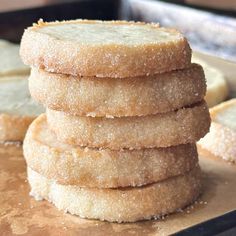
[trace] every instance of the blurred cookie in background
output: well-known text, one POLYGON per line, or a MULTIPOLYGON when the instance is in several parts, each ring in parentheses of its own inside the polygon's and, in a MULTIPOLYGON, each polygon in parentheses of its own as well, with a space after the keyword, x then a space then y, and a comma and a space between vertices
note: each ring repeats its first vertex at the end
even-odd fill
POLYGON ((23 141, 27 128, 37 115, 38 115, 43 111, 41 107, 34 102, 30 97, 28 87, 28 83, 29 67, 23 64, 19 55, 19 45, 10 42, 2 39, 0 39, 0 51, 1 49, 0 58, 0 124, 0 142, 13 141, 23 141))
POLYGON ((44 110, 42 107, 32 100, 29 93, 27 76, 8 76, 4 77, 1 77, 0 82, 0 138, 0 142, 11 141, 23 141, 26 131, 31 123, 37 115, 41 114, 44 110))
POLYGON ((210 113, 212 121, 209 133, 203 138, 198 142, 198 147, 199 146, 201 150, 205 150, 216 156, 221 157, 222 159, 236 163, 236 145, 235 147, 236 139, 236 99, 231 99, 216 106, 210 109, 210 113))
POLYGON ((29 71, 30 71, 28 66, 24 65, 19 55, 19 45, 10 43, 10 42, 0 39, 0 51, 1 49, 0 58, 0 77, 3 76, 22 75, 29 75, 29 71))
POLYGON ((223 101, 228 97, 229 93, 228 85, 222 72, 216 68, 208 64, 208 63, 194 55, 191 61, 199 64, 203 67, 206 79, 207 85, 207 90, 206 94, 205 99, 209 107, 212 107, 218 104, 223 101))

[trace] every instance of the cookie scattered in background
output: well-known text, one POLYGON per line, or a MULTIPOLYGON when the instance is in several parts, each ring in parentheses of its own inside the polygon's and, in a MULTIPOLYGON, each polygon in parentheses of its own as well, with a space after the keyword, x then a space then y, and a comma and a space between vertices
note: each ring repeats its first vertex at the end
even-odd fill
POLYGON ((30 68, 28 66, 24 65, 19 55, 19 45, 17 45, 2 39, 0 39, 0 51, 1 49, 0 58, 0 132, 0 142, 13 141, 23 141, 24 137, 29 125, 34 119, 38 115, 43 112, 42 107, 32 100, 29 93, 28 86, 28 77, 30 72, 30 68))
POLYGON ((9 141, 23 141, 26 131, 29 125, 37 115, 38 115, 43 111, 42 107, 32 100, 29 93, 27 76, 7 76, 5 77, 0 77, 0 132, 0 142, 9 141))
POLYGON ((193 56, 192 61, 199 64, 203 67, 207 83, 207 90, 206 94, 205 99, 209 107, 212 107, 218 104, 223 101, 228 97, 229 91, 227 83, 222 72, 216 68, 208 64, 203 60, 195 56, 193 56))
POLYGON ((4 40, 0 40, 0 51, 1 49, 0 58, 0 78, 1 76, 18 75, 28 75, 30 71, 29 67, 23 64, 23 63, 19 55, 19 45, 13 44, 4 40))
POLYGON ((213 155, 218 156, 228 161, 236 162, 236 145, 235 147, 236 141, 236 99, 232 99, 216 106, 210 109, 210 112, 212 121, 209 133, 202 139, 198 143, 201 149, 206 150, 213 154, 213 155))
POLYGON ((11 45, 11 43, 5 40, 1 39, 0 40, 0 48, 11 45))

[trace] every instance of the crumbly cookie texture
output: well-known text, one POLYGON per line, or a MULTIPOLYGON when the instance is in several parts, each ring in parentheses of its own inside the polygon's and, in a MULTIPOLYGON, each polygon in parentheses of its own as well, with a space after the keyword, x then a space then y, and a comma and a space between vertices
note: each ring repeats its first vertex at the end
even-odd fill
POLYGON ((72 76, 47 72, 43 70, 32 68, 31 74, 29 80, 29 87, 32 97, 50 109, 63 111, 71 114, 83 116, 109 117, 132 116, 140 116, 159 113, 163 113, 181 108, 195 103, 200 101, 204 98, 206 90, 206 84, 204 74, 202 67, 196 64, 192 64, 190 68, 146 77, 132 77, 124 79, 100 78, 72 76))
POLYGON ((48 178, 53 179, 58 183, 65 185, 71 184, 85 187, 106 188, 113 188, 131 186, 139 186, 163 180, 173 176, 184 174, 194 168, 198 163, 198 157, 195 144, 190 144, 175 146, 167 148, 159 148, 135 150, 126 150, 114 151, 107 149, 98 149, 84 148, 77 146, 66 145, 58 141, 54 133, 49 130, 46 121, 46 115, 41 115, 33 122, 28 131, 23 146, 25 158, 28 166, 39 173, 48 178))
POLYGON ((46 70, 51 72, 75 75, 103 77, 122 78, 134 76, 144 76, 189 67, 191 63, 191 50, 185 37, 179 31, 172 29, 161 28, 158 24, 147 24, 139 22, 113 21, 71 20, 73 21, 51 22, 47 23, 41 21, 25 30, 21 43, 20 54, 25 64, 46 70))
POLYGON ((193 202, 199 195, 201 188, 201 174, 199 166, 194 168, 194 169, 184 175, 180 175, 160 182, 148 185, 142 187, 132 188, 102 189, 94 188, 83 188, 73 185, 62 185, 58 184, 53 180, 48 179, 28 168, 28 179, 31 186, 31 195, 35 197, 38 200, 46 199, 54 204, 59 209, 72 214, 78 215, 83 218, 106 220, 112 222, 134 222, 139 220, 156 218, 166 214, 171 213, 183 208, 193 202))
POLYGON ((235 147, 236 139, 236 99, 232 99, 222 103, 210 109, 210 113, 212 121, 209 133, 202 139, 198 143, 201 148, 205 149, 216 156, 218 156, 228 161, 236 162, 236 145, 235 147))
POLYGON ((189 143, 194 143, 204 136, 209 131, 210 123, 210 118, 208 108, 205 102, 203 101, 191 107, 180 109, 176 111, 160 114, 137 117, 129 117, 107 118, 72 116, 66 113, 51 110, 47 109, 47 118, 50 129, 54 131, 60 141, 74 145, 93 147, 99 148, 101 147, 115 150, 119 150, 123 148, 133 149, 137 149, 159 147, 166 147, 189 143))

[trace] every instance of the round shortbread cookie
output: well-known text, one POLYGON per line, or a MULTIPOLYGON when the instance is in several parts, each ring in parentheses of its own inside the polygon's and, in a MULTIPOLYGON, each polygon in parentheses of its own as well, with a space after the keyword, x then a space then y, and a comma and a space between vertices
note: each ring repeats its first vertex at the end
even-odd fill
POLYGON ((26 76, 7 76, 5 77, 1 77, 0 82, 0 142, 9 141, 23 141, 26 132, 29 125, 35 118, 38 115, 44 110, 41 106, 37 104, 31 99, 28 88, 28 81, 26 76))
POLYGON ((191 50, 185 37, 179 31, 172 29, 160 28, 158 24, 147 24, 139 22, 113 21, 72 20, 71 21, 53 22, 48 23, 41 21, 25 30, 21 43, 20 53, 23 60, 26 64, 52 72, 57 73, 76 75, 119 78, 149 75, 189 67, 191 62, 191 50))
POLYGON ((149 219, 171 213, 181 209, 193 202, 199 196, 201 189, 201 172, 199 166, 188 172, 188 173, 159 182, 141 187, 133 188, 102 189, 92 188, 82 188, 77 186, 69 185, 66 186, 58 184, 53 180, 48 179, 28 168, 28 179, 31 186, 31 190, 30 194, 37 200, 47 199, 54 204, 59 209, 84 218, 104 220, 112 222, 133 222, 145 219, 149 219))
POLYGON ((191 59, 195 62, 199 64, 203 67, 205 74, 207 85, 207 90, 206 94, 205 99, 209 107, 212 107, 218 104, 226 99, 229 94, 229 91, 227 83, 221 71, 216 68, 209 65, 204 61, 195 56, 191 59))
POLYGON ((208 109, 206 103, 203 101, 188 108, 183 108, 172 112, 147 116, 110 118, 72 116, 66 113, 51 110, 47 109, 47 118, 49 127, 56 133, 58 139, 63 142, 74 145, 93 147, 99 148, 101 147, 115 150, 119 150, 123 148, 134 149, 175 146, 180 144, 193 143, 197 141, 201 138, 209 131, 210 123, 210 118, 208 109))
POLYGON ((70 184, 88 187, 105 188, 109 188, 131 186, 138 186, 159 181, 167 178, 185 173, 195 167, 198 162, 198 158, 195 144, 187 144, 168 148, 133 150, 114 151, 107 149, 94 149, 78 147, 64 144, 58 141, 53 133, 48 129, 45 115, 42 115, 33 122, 28 131, 23 146, 25 159, 29 167, 46 177, 52 179, 61 184, 70 184))
POLYGON ((221 157, 225 160, 230 161, 236 163, 236 145, 235 147, 236 139, 236 99, 232 99, 222 103, 210 109, 210 113, 212 120, 210 131, 205 137, 198 142, 201 148, 206 150, 213 154, 213 155, 221 157))
POLYGON ((192 64, 190 68, 146 77, 137 77, 122 79, 101 78, 83 77, 77 77, 66 75, 51 73, 45 71, 32 68, 31 75, 29 79, 29 88, 32 96, 38 101, 51 109, 63 111, 75 115, 103 117, 106 116, 112 116, 116 117, 123 116, 138 116, 151 114, 162 113, 175 110, 180 108, 200 101, 204 98, 206 90, 206 84, 204 74, 202 67, 196 64, 192 64))

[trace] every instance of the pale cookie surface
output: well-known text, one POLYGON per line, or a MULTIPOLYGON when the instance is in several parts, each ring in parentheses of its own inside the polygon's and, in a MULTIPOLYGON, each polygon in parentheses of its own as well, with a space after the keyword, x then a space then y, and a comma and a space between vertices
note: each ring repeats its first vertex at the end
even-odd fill
POLYGON ((201 148, 205 149, 215 155, 223 158, 228 161, 236 162, 236 145, 235 147, 236 141, 236 99, 232 99, 216 106, 210 109, 210 112, 212 120, 210 131, 204 138, 200 140, 198 144, 199 144, 201 148))
POLYGON ((194 168, 194 169, 184 175, 173 177, 163 181, 141 187, 133 188, 103 189, 91 188, 81 188, 77 186, 70 185, 64 186, 56 183, 55 181, 48 179, 28 168, 28 179, 31 186, 31 190, 30 194, 37 200, 46 199, 54 204, 59 209, 84 218, 104 220, 112 222, 133 222, 154 217, 159 217, 166 214, 174 212, 183 208, 193 202, 199 195, 201 188, 201 174, 199 166, 194 168))
POLYGON ((7 46, 9 46, 11 43, 6 40, 2 39, 0 39, 0 48, 7 46))
POLYGON ((23 60, 26 64, 52 72, 66 74, 87 76, 106 77, 121 78, 135 76, 143 76, 189 67, 191 62, 191 50, 187 41, 181 33, 172 29, 161 28, 156 24, 150 24, 121 21, 100 21, 78 20, 54 22, 47 23, 41 21, 25 30, 21 43, 21 48, 20 53, 23 60))
POLYGON ((123 148, 136 149, 158 147, 166 147, 189 143, 194 143, 204 136, 208 132, 210 125, 210 118, 208 109, 206 103, 204 101, 188 108, 183 108, 176 111, 160 114, 137 117, 128 117, 108 118, 72 116, 66 113, 51 110, 47 109, 47 118, 49 126, 56 134, 60 141, 74 145, 102 148, 109 148, 115 150, 119 150, 123 148))
POLYGON ((174 176, 186 173, 197 165, 198 161, 197 153, 195 144, 180 145, 175 147, 154 149, 131 150, 114 151, 107 149, 94 149, 78 147, 64 144, 58 141, 53 133, 48 129, 45 115, 41 115, 33 122, 28 131, 24 143, 24 155, 28 166, 34 170, 48 178, 50 178, 61 184, 69 184, 81 186, 101 188, 109 188, 129 186, 138 186, 162 180, 174 176))
POLYGON ((51 109, 67 112, 74 115, 103 117, 115 116, 113 117, 126 116, 138 116, 151 114, 162 113, 175 110, 200 101, 204 98, 206 90, 206 86, 204 74, 200 65, 192 64, 190 68, 146 77, 137 77, 122 79, 101 78, 83 77, 78 77, 52 73, 32 68, 31 74, 29 80, 29 87, 31 94, 34 98, 45 106, 51 109))
POLYGON ((10 43, 6 41, 0 41, 0 52, 1 50, 0 57, 0 76, 24 75, 28 75, 30 71, 29 67, 23 64, 23 63, 19 55, 19 45, 17 45, 10 43))
POLYGON ((26 76, 9 76, 7 77, 2 77, 0 80, 0 137, 0 141, 23 141, 24 136, 29 125, 33 120, 36 116, 43 112, 44 109, 33 101, 30 96, 28 88, 28 81, 26 76))
POLYGON ((205 99, 209 107, 212 107, 218 104, 226 99, 229 94, 229 91, 227 83, 221 71, 216 68, 209 65, 204 61, 194 56, 192 59, 192 61, 199 64, 203 67, 205 74, 207 85, 207 90, 206 94, 205 99))

